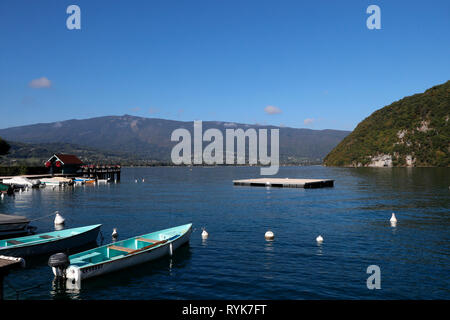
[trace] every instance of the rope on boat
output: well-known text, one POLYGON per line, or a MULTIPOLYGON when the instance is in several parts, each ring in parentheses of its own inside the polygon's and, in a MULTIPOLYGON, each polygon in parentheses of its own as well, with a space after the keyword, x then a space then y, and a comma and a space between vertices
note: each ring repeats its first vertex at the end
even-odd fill
POLYGON ((56 213, 54 213, 41 217, 33 219, 30 220, 30 222, 46 218, 52 216, 56 215, 54 214, 56 213))
POLYGON ((101 230, 99 230, 100 239, 101 243, 102 246, 103 244, 104 238, 101 230))

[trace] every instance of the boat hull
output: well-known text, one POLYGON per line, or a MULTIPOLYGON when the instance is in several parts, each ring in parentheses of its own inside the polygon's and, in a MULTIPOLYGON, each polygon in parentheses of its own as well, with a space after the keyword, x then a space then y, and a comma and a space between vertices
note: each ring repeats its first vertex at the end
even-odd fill
POLYGON ((17 247, 12 247, 10 248, 6 247, 0 248, 0 255, 4 255, 16 257, 25 257, 38 255, 52 253, 68 249, 82 246, 96 241, 99 233, 101 225, 98 226, 85 232, 51 241, 40 243, 33 244, 17 247))
POLYGON ((29 223, 30 222, 23 222, 21 223, 16 223, 4 224, 0 224, 0 235, 8 233, 21 232, 26 232, 27 227, 29 223))
POLYGON ((28 234, 30 227, 28 226, 30 222, 26 217, 20 216, 0 214, 0 239, 9 236, 7 235, 20 234, 28 234))
MULTIPOLYGON (((71 266, 66 270, 65 275, 67 279, 78 281, 89 278, 113 272, 160 258, 164 256, 173 254, 174 251, 181 246, 189 242, 192 230, 191 226, 184 234, 177 238, 153 249, 143 251, 135 254, 127 255, 118 259, 108 261, 90 266, 83 267, 71 266)), ((53 274, 58 275, 57 270, 53 267, 53 274)))

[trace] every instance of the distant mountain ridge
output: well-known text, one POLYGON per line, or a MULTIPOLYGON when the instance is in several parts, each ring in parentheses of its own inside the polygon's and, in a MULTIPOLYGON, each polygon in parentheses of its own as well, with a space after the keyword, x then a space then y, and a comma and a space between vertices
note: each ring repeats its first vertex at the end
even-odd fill
POLYGON ((450 166, 450 80, 443 84, 435 86, 422 93, 406 97, 378 110, 358 124, 354 131, 350 134, 325 157, 324 164, 332 166, 423 166, 435 166, 446 167, 450 166))
MULTIPOLYGON (((170 140, 171 134, 175 129, 184 128, 188 130, 193 134, 193 121, 188 122, 124 115, 122 116, 108 116, 79 120, 71 120, 49 123, 45 123, 0 129, 0 137, 8 141, 36 144, 51 143, 71 144, 113 153, 129 154, 138 157, 161 161, 170 161, 171 150, 177 143, 170 140)), ((224 134, 227 128, 241 128, 245 130, 249 128, 265 128, 269 129, 276 128, 280 129, 280 161, 285 163, 298 162, 305 160, 312 160, 321 161, 325 155, 345 137, 350 132, 338 130, 323 130, 301 129, 260 125, 253 125, 215 121, 203 121, 203 132, 210 128, 219 129, 224 134)), ((209 143, 204 142, 204 147, 209 143)))

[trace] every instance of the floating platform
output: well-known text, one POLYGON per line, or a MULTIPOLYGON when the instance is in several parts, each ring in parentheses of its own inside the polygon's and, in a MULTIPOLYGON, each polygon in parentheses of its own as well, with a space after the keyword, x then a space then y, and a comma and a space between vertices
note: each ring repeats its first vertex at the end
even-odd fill
POLYGON ((23 267, 24 261, 22 258, 12 257, 0 255, 0 272, 6 272, 11 270, 12 269, 20 267, 23 267))
POLYGON ((259 178, 256 179, 233 180, 233 185, 248 186, 256 186, 265 187, 269 186, 272 187, 302 188, 313 188, 334 187, 334 180, 328 179, 301 179, 279 178, 259 178))

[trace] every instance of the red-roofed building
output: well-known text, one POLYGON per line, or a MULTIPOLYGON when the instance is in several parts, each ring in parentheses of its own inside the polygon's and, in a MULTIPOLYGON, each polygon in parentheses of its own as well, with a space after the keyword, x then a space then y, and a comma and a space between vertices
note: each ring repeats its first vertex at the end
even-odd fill
POLYGON ((74 155, 62 154, 54 154, 50 159, 45 162, 45 166, 49 168, 51 173, 55 173, 60 172, 64 174, 75 174, 79 170, 83 163, 78 157, 74 155))

